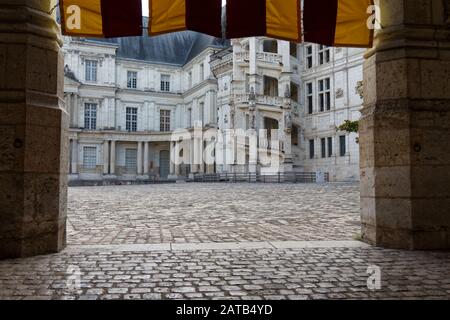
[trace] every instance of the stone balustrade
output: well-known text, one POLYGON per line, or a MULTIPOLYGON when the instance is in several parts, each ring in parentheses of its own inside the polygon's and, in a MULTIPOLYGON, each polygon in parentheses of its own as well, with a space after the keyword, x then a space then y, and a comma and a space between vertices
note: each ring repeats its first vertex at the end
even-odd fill
MULTIPOLYGON (((263 52, 257 52, 256 55, 256 61, 270 64, 281 65, 282 63, 282 57, 280 54, 263 52)), ((250 58, 250 54, 249 51, 243 51, 241 52, 237 52, 234 54, 234 58, 236 63, 249 63, 250 58)))
POLYGON ((250 58, 249 51, 243 51, 241 52, 236 52, 235 55, 235 60, 237 63, 242 62, 248 62, 250 58))
MULTIPOLYGON (((261 105, 276 106, 278 107, 283 105, 283 98, 281 97, 275 97, 264 95, 256 95, 256 104, 261 105)), ((238 105, 243 103, 245 104, 249 103, 250 99, 250 94, 248 93, 244 93, 246 94, 236 94, 235 97, 235 101, 238 105)))

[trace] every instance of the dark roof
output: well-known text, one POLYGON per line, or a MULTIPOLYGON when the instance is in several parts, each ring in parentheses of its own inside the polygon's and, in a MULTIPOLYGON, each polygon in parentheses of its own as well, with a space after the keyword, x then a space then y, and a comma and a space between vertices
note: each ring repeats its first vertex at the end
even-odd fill
POLYGON ((208 47, 216 47, 222 49, 231 46, 229 41, 190 31, 177 32, 158 36, 149 37, 147 34, 148 17, 144 17, 144 26, 143 35, 139 37, 126 37, 122 38, 98 39, 85 38, 84 41, 93 42, 110 43, 118 46, 117 57, 121 58, 139 60, 150 62, 172 64, 181 66, 186 64, 208 47))

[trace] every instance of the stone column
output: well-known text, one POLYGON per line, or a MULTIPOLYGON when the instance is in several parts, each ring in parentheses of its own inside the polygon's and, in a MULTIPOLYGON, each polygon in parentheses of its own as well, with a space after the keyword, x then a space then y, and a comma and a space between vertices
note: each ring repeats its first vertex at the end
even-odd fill
POLYGON ((175 176, 175 161, 177 160, 176 157, 175 153, 177 149, 176 146, 176 142, 170 142, 170 153, 171 151, 170 160, 170 176, 175 176))
POLYGON ((111 142, 110 151, 110 173, 111 175, 115 175, 116 157, 116 141, 112 140, 111 142))
POLYGON ((71 168, 71 173, 73 174, 77 174, 78 172, 78 141, 74 139, 73 141, 72 139, 72 149, 71 168))
POLYGON ((109 141, 104 141, 103 148, 103 174, 106 175, 109 173, 109 141))
POLYGON ((175 168, 175 176, 179 177, 181 174, 181 168, 180 161, 179 157, 180 147, 178 142, 174 142, 175 146, 175 152, 178 153, 174 155, 174 158, 177 162, 178 163, 174 164, 175 168))
POLYGON ((292 145, 292 116, 291 101, 289 91, 288 89, 285 93, 283 108, 283 119, 282 124, 283 130, 282 134, 283 142, 283 148, 284 154, 282 170, 285 172, 293 172, 292 145))
POLYGON ((444 1, 424 0, 380 0, 382 30, 376 33, 374 48, 367 53, 364 69, 364 105, 360 127, 362 237, 367 242, 381 247, 411 249, 450 249, 450 33, 449 26, 445 24, 444 1))
POLYGON ((249 172, 252 173, 256 173, 257 171, 258 155, 258 138, 256 130, 252 128, 248 131, 249 133, 249 172))
POLYGON ((140 141, 138 142, 137 143, 138 147, 137 154, 137 175, 142 175, 143 173, 143 161, 142 163, 143 157, 143 147, 141 146, 144 144, 140 141))
POLYGON ((58 26, 54 18, 49 14, 51 7, 50 1, 21 0, 0 0, 0 14, 2 21, 0 29, 0 109, 0 258, 12 258, 54 253, 64 249, 66 242, 67 183, 69 165, 68 150, 69 140, 68 135, 69 117, 65 108, 63 88, 64 84, 63 59, 60 49, 62 42, 58 26))
POLYGON ((73 118, 71 122, 73 128, 78 128, 80 127, 79 122, 79 102, 78 104, 79 98, 78 94, 75 94, 74 96, 73 109, 74 107, 73 114, 73 118))
POLYGON ((144 169, 143 171, 144 175, 148 175, 149 173, 149 142, 144 142, 144 169))

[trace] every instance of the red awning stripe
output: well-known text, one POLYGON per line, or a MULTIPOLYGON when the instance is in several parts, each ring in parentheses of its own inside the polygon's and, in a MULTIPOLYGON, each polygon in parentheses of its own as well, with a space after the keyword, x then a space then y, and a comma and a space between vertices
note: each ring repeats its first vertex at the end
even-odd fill
POLYGON ((221 15, 221 0, 186 0, 186 26, 188 30, 204 33, 218 38, 222 38, 221 15))
POLYGON ((266 0, 227 0, 227 23, 226 34, 227 38, 239 38, 257 36, 265 36, 267 31, 266 20, 266 0))
POLYGON ((331 46, 334 44, 336 27, 337 18, 338 0, 328 0, 324 1, 310 0, 304 0, 304 14, 303 18, 304 36, 304 41, 331 46))
POLYGON ((137 36, 141 36, 143 32, 142 25, 142 5, 141 0, 102 0, 101 7, 102 11, 103 31, 106 38, 114 37, 137 36))

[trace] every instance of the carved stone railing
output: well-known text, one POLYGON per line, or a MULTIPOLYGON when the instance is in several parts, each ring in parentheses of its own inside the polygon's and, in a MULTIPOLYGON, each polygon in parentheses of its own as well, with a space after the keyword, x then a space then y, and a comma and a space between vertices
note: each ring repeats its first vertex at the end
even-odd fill
POLYGON ((235 60, 237 63, 244 62, 248 62, 249 60, 249 51, 243 51, 241 52, 236 52, 235 55, 235 60))
POLYGON ((256 55, 256 57, 257 61, 258 61, 271 64, 278 64, 278 65, 282 63, 282 56, 278 54, 273 53, 259 52, 256 55))
MULTIPOLYGON (((278 54, 272 53, 262 52, 258 52, 256 55, 256 59, 258 62, 262 62, 264 63, 280 65, 282 62, 282 56, 278 54)), ((237 52, 234 54, 234 58, 236 63, 248 63, 250 59, 250 55, 249 51, 240 51, 242 52, 237 52)))
MULTIPOLYGON (((256 104, 263 105, 273 106, 277 106, 278 107, 283 105, 283 98, 281 97, 275 97, 263 95, 256 95, 256 104)), ((238 103, 249 103, 250 99, 250 95, 251 94, 248 93, 244 94, 239 94, 235 95, 235 102, 238 103)))
POLYGON ((231 53, 226 55, 221 58, 213 59, 210 63, 211 69, 214 70, 218 70, 222 68, 227 66, 227 65, 231 66, 233 62, 233 54, 231 53))

